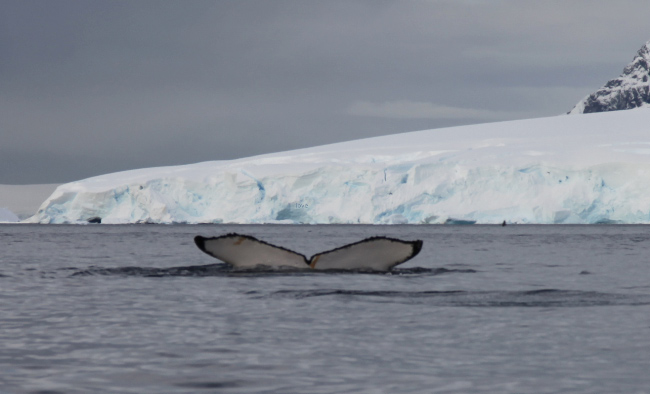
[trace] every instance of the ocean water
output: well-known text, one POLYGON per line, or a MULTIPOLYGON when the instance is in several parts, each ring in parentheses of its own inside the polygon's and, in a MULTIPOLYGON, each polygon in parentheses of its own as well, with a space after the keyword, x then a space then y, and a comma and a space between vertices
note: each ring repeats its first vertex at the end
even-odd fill
POLYGON ((0 393, 566 393, 650 393, 650 226, 433 226, 161 225, 0 225, 0 393), (231 232, 247 234, 309 255, 375 235, 424 240, 421 254, 387 274, 298 272, 236 272, 200 251, 193 243, 194 235, 215 236, 231 232))

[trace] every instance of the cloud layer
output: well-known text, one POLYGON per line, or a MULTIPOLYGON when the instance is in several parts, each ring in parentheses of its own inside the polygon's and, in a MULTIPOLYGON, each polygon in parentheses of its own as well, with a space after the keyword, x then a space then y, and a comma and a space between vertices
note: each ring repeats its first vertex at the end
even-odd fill
POLYGON ((402 119, 463 120, 489 121, 514 119, 527 117, 524 112, 493 111, 489 110, 470 108, 454 107, 425 102, 416 102, 404 100, 379 103, 375 103, 364 101, 357 101, 350 105, 348 112, 352 115, 387 118, 402 119))
POLYGON ((650 5, 647 1, 572 0, 426 1, 264 1, 113 2, 10 0, 0 3, 0 155, 0 184, 65 182, 104 173, 133 168, 226 159, 379 135, 472 123, 561 114, 608 79, 617 76, 650 35, 646 28, 650 5))

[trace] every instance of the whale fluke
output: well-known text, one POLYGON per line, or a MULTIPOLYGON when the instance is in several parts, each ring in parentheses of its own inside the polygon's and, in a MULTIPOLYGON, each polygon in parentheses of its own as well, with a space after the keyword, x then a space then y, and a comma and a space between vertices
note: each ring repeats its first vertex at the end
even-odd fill
POLYGON ((196 236, 194 240, 197 246, 204 252, 220 260, 237 268, 253 268, 257 266, 309 268, 309 263, 304 255, 292 251, 281 247, 266 243, 251 236, 232 233, 219 237, 207 238, 200 236, 196 236))
POLYGON ((232 233, 223 236, 208 238, 197 235, 194 240, 197 246, 204 252, 236 268, 253 268, 257 266, 282 267, 290 267, 302 269, 329 270, 359 270, 388 271, 394 267, 405 262, 414 257, 419 253, 422 247, 422 240, 406 241, 385 237, 372 237, 331 250, 316 254, 309 259, 303 255, 285 248, 267 243, 251 236, 232 233))
POLYGON ((372 237, 328 251, 314 255, 310 260, 310 266, 315 269, 322 270, 332 269, 341 270, 364 270, 387 271, 400 264, 401 264, 414 257, 419 253, 422 247, 422 241, 404 241, 397 239, 382 237, 372 237))

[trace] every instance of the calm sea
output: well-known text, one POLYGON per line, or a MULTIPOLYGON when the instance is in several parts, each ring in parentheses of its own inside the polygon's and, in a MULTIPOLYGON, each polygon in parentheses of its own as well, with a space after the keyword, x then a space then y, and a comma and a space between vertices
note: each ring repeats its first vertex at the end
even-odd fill
POLYGON ((71 393, 650 393, 650 226, 464 226, 126 225, 0 225, 0 392, 42 394, 71 393), (231 232, 247 234, 309 255, 378 234, 425 241, 419 256, 388 274, 292 272, 234 272, 194 247, 194 235, 215 236, 231 232))

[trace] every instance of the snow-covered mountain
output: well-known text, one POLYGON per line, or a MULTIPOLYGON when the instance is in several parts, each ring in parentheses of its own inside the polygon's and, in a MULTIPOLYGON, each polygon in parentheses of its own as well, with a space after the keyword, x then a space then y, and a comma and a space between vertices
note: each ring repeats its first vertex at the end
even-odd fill
POLYGON ((602 87, 579 102, 568 114, 578 114, 622 110, 644 107, 650 107, 650 40, 638 51, 632 62, 625 67, 622 74, 618 78, 610 80, 602 87))
POLYGON ((429 130, 378 137, 228 161, 215 161, 182 166, 142 169, 100 176, 59 186, 29 222, 52 223, 84 223, 99 217, 103 223, 275 223, 500 223, 504 221, 522 223, 650 223, 650 108, 576 116, 563 116, 429 130))

